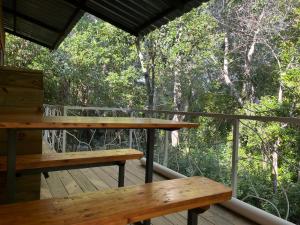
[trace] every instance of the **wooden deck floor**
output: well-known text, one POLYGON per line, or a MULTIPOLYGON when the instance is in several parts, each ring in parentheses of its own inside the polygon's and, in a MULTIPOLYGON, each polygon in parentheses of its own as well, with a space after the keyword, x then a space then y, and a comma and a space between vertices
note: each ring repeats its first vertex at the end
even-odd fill
MULTIPOLYGON (((90 192, 118 186, 117 185, 117 166, 110 166, 112 167, 107 167, 84 169, 64 171, 54 172, 49 173, 49 177, 46 179, 42 175, 41 196, 42 199, 56 197, 64 197, 70 195, 86 192, 90 192)), ((212 206, 210 209, 199 217, 199 224, 204 225, 251 225, 255 224, 228 210, 220 206, 212 206)), ((144 167, 140 165, 138 160, 126 162, 125 185, 144 184, 144 167)), ((182 212, 152 219, 152 224, 157 225, 186 225, 186 212, 182 212)), ((164 180, 165 178, 155 173, 154 178, 155 181, 164 180)))

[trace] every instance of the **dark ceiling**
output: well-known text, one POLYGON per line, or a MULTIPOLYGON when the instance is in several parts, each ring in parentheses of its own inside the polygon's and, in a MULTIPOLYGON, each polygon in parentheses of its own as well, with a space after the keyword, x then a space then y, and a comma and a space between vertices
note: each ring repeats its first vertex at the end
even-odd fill
POLYGON ((57 48, 85 12, 87 12, 135 36, 144 35, 178 17, 207 0, 117 0, 3 0, 4 22, 5 31, 36 43, 51 49, 57 48))

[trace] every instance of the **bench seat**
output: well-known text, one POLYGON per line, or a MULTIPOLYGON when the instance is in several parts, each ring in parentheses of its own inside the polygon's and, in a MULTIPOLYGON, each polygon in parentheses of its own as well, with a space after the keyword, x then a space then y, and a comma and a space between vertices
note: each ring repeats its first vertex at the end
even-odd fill
MULTIPOLYGON (((17 155, 16 162, 16 170, 17 172, 29 170, 34 170, 49 171, 61 169, 65 168, 93 166, 99 165, 107 163, 125 162, 126 160, 139 159, 143 156, 143 153, 137 150, 131 149, 118 149, 114 150, 109 150, 93 151, 83 152, 51 153, 36 154, 24 155, 17 155)), ((0 156, 0 172, 6 171, 6 156, 0 156)))
POLYGON ((231 197, 231 189, 221 184, 204 177, 191 177, 185 178, 163 181, 140 185, 119 188, 109 189, 102 191, 90 193, 86 193, 61 199, 50 199, 21 203, 0 206, 0 225, 36 225, 40 224, 47 225, 120 225, 135 223, 155 217, 177 212, 211 205, 229 200, 231 197))

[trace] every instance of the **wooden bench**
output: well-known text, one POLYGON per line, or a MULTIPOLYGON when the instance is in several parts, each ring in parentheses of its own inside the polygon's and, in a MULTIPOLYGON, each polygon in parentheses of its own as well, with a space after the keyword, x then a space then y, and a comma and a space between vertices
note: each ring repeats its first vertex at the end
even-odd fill
MULTIPOLYGON (((17 155, 16 162, 16 172, 20 174, 37 173, 42 173, 67 169, 73 169, 93 167, 99 166, 118 165, 119 167, 119 182, 118 186, 124 186, 124 182, 125 164, 126 160, 140 159, 143 155, 143 153, 137 150, 131 149, 118 149, 114 150, 110 150, 94 151, 85 152, 49 153, 37 154, 21 155, 17 155)), ((0 156, 0 172, 6 171, 7 167, 6 168, 7 163, 6 156, 0 156)))
POLYGON ((197 208, 203 207, 229 200, 231 197, 231 189, 221 184, 204 177, 192 177, 188 178, 184 178, 157 182, 141 185, 110 189, 98 192, 86 193, 61 199, 51 199, 5 205, 0 206, 0 225, 37 225, 39 224, 48 225, 122 225, 132 223, 137 223, 155 217, 186 210, 189 210, 189 224, 197 224, 197 208))

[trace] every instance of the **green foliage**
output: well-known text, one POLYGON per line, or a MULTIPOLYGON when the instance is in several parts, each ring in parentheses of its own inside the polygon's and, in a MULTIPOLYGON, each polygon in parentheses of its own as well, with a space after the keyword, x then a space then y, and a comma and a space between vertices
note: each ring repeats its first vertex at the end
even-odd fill
POLYGON ((45 92, 46 102, 51 104, 74 105, 93 105, 119 107, 141 107, 146 99, 144 87, 136 85, 137 80, 141 78, 140 69, 134 66, 137 62, 137 55, 134 46, 134 38, 106 23, 102 22, 91 16, 86 15, 78 24, 57 50, 51 52, 41 47, 10 35, 7 35, 7 65, 37 69, 43 70, 45 74, 45 92))

